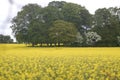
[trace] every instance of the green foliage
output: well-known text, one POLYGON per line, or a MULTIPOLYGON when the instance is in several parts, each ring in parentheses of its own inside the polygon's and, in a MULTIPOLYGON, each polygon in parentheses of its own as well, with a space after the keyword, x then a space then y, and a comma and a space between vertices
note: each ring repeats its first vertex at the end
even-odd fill
MULTIPOLYGON (((69 44, 74 43, 76 44, 77 43, 81 45, 82 46, 88 46, 88 44, 86 44, 87 40, 86 32, 90 31, 89 30, 101 36, 102 40, 99 41, 94 43, 94 45, 99 46, 119 46, 118 38, 116 37, 120 36, 120 9, 115 7, 116 8, 112 7, 107 9, 105 8, 97 9, 94 15, 91 15, 88 10, 80 5, 72 3, 70 3, 62 1, 52 1, 47 6, 43 8, 40 6, 36 4, 29 4, 24 6, 20 12, 18 12, 17 16, 13 18, 11 27, 14 34, 18 42, 26 43, 29 44, 33 44, 33 46, 36 44, 50 44, 55 43, 55 46, 59 39, 59 43, 59 44, 62 43, 69 44), (74 26, 73 32, 71 29, 72 29, 71 26, 74 26), (58 40, 56 36, 57 34, 59 38, 58 40), (75 37, 75 33, 77 38, 72 38, 75 37), (66 23, 67 21, 67 25, 66 23), (76 27, 76 31, 75 29, 76 27)), ((93 45, 92 43, 91 47, 93 45)))
POLYGON ((105 8, 101 9, 98 9, 96 12, 94 18, 95 16, 95 24, 94 31, 95 31, 102 37, 102 41, 101 42, 106 46, 118 46, 118 42, 117 37, 118 36, 120 35, 120 31, 119 33, 120 27, 119 28, 120 24, 120 20, 118 16, 115 12, 111 12, 113 11, 112 8, 107 9, 105 8))
POLYGON ((45 42, 45 31, 46 33, 45 29, 46 31, 44 24, 41 22, 39 22, 36 20, 32 21, 31 21, 28 32, 28 36, 30 41, 29 42, 34 44, 43 43, 45 42))
POLYGON ((0 34, 0 43, 13 43, 13 39, 10 39, 12 38, 8 35, 4 35, 0 34))
POLYGON ((101 40, 101 36, 100 36, 95 32, 88 32, 84 35, 86 35, 86 44, 90 45, 94 45, 95 43, 101 40))
POLYGON ((76 41, 77 42, 80 44, 84 43, 83 42, 83 37, 82 36, 78 31, 76 37, 77 38, 76 41))
POLYGON ((35 4, 29 4, 25 6, 22 8, 22 11, 18 12, 17 16, 13 18, 12 23, 13 25, 11 27, 16 38, 18 42, 22 42, 26 43, 30 42, 30 39, 28 35, 31 35, 29 34, 28 33, 28 32, 30 24, 32 21, 38 19, 36 20, 42 21, 40 14, 41 14, 41 7, 39 5, 35 4))
POLYGON ((60 8, 64 8, 62 7, 67 3, 64 1, 51 1, 53 2, 49 2, 48 6, 52 6, 60 9, 60 8))
POLYGON ((86 9, 80 5, 72 3, 66 3, 63 7, 62 12, 64 16, 64 20, 67 21, 74 23, 79 31, 81 32, 82 31, 81 28, 82 30, 81 26, 83 25, 88 26, 90 26, 91 23, 90 22, 92 17, 91 16, 87 9, 86 9))
POLYGON ((55 42, 60 43, 69 43, 69 44, 75 41, 77 33, 77 30, 74 24, 72 24, 72 23, 61 20, 58 20, 54 22, 53 25, 49 30, 49 35, 51 39, 55 42))
POLYGON ((47 6, 49 7, 45 7, 43 10, 43 18, 45 22, 48 26, 52 24, 53 21, 58 20, 62 18, 62 14, 60 12, 57 8, 52 6, 47 6))
MULTIPOLYGON (((34 47, 35 44, 44 43, 56 43, 57 41, 55 37, 56 35, 56 33, 58 34, 59 32, 59 43, 64 43, 69 44, 75 41, 76 37, 76 33, 79 31, 76 28, 77 25, 79 25, 78 23, 82 24, 81 23, 81 18, 82 14, 86 13, 89 14, 89 12, 84 12, 87 11, 87 10, 79 5, 71 3, 67 3, 63 1, 52 1, 54 2, 50 2, 48 6, 44 8, 41 8, 39 5, 35 4, 29 4, 23 7, 21 11, 20 12, 19 11, 17 16, 13 18, 12 23, 13 25, 11 27, 16 38, 18 42, 31 43, 32 43, 34 47), (54 26, 53 31, 49 31, 52 30, 52 28, 49 26, 54 26), (55 32, 57 28, 58 31, 57 32, 55 32), (66 13, 70 12, 69 13, 69 14, 66 13), (69 22, 64 22, 67 21, 69 22), (55 35, 51 35, 54 34, 55 34, 55 35), (53 33, 54 31, 55 33, 53 33)), ((86 21, 83 22, 85 26, 86 25, 88 24, 84 23, 86 21)), ((82 17, 85 18, 85 16, 82 17)))

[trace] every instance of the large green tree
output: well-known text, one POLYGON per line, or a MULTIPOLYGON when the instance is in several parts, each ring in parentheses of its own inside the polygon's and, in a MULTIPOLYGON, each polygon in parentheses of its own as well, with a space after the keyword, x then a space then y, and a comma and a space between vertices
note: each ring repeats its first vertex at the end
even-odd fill
POLYGON ((52 26, 49 30, 49 34, 50 38, 54 41, 52 42, 58 43, 58 46, 60 43, 64 43, 64 45, 73 43, 76 39, 77 31, 77 29, 73 23, 68 22, 61 20, 58 20, 54 21, 54 22, 52 26))
MULTIPOLYGON (((81 6, 77 4, 64 2, 65 1, 53 1, 49 3, 48 6, 47 6, 43 8, 36 4, 29 4, 24 6, 20 12, 19 11, 17 15, 12 21, 12 25, 11 27, 16 38, 18 42, 28 43, 32 43, 33 45, 37 44, 48 43, 46 44, 52 43, 56 43, 56 40, 53 40, 52 36, 51 38, 50 36, 51 32, 49 32, 51 28, 54 28, 51 26, 54 26, 56 20, 57 21, 61 23, 59 24, 63 23, 60 21, 71 23, 73 24, 70 24, 66 27, 64 28, 70 28, 74 25, 75 26, 77 30, 75 31, 83 36, 82 42, 83 42, 85 37, 84 32, 87 30, 83 29, 83 26, 85 26, 84 28, 89 26, 90 28, 91 24, 91 16, 88 10, 81 6)), ((70 42, 69 39, 66 37, 64 37, 64 42, 62 38, 61 43, 68 43, 74 41, 72 37, 70 42)), ((72 34, 68 36, 70 37, 70 36, 74 36, 72 34)), ((60 28, 63 29, 63 27, 60 28)), ((78 40, 79 39, 75 40, 78 41, 78 40)), ((70 29, 65 29, 68 30, 70 29)), ((76 36, 78 37, 77 34, 76 36)), ((81 41, 79 41, 80 42, 81 44, 81 41)), ((57 32, 56 34, 58 34, 57 32)), ((69 34, 69 31, 68 32, 69 34)))
POLYGON ((108 9, 104 8, 101 9, 99 9, 96 11, 94 16, 95 20, 94 23, 95 21, 94 25, 95 25, 94 29, 102 38, 103 39, 99 42, 98 46, 118 46, 118 43, 117 36, 119 36, 120 32, 119 33, 120 29, 120 20, 118 16, 118 15, 112 13, 116 13, 112 11, 114 11, 113 8, 108 9))
POLYGON ((80 32, 83 24, 85 26, 90 26, 91 22, 91 16, 87 9, 86 9, 80 5, 72 3, 66 3, 63 7, 62 12, 64 16, 64 20, 67 21, 74 23, 77 27, 80 32))
POLYGON ((76 4, 72 3, 68 3, 64 4, 64 5, 62 9, 62 12, 64 16, 64 20, 70 22, 74 23, 77 28, 79 32, 83 37, 83 42, 84 44, 86 40, 85 33, 87 30, 87 28, 91 28, 92 18, 92 16, 86 8, 81 6, 81 5, 76 4))
POLYGON ((31 21, 31 22, 29 26, 28 32, 29 42, 32 43, 32 47, 33 46, 37 44, 42 44, 39 46, 43 46, 41 45, 46 42, 46 37, 47 33, 46 29, 47 31, 45 24, 38 20, 35 20, 31 21))
POLYGON ((42 23, 45 23, 44 22, 42 16, 42 9, 39 5, 35 4, 29 4, 25 6, 24 6, 20 12, 18 12, 17 16, 13 18, 12 23, 13 25, 11 27, 14 34, 18 42, 31 43, 34 41, 31 39, 35 38, 31 35, 33 35, 33 31, 30 32, 30 28, 37 25, 37 26, 38 28, 41 24, 42 23), (35 22, 36 20, 40 22, 41 22, 40 24, 39 22, 39 24, 35 22), (37 24, 36 25, 33 25, 35 24, 37 24))
POLYGON ((63 17, 62 14, 57 7, 52 6, 48 6, 44 8, 43 9, 43 18, 47 26, 51 25, 52 23, 53 22, 57 20, 63 19, 61 18, 63 17))
POLYGON ((46 19, 50 22, 53 21, 54 18, 54 22, 56 20, 62 20, 74 23, 75 25, 76 27, 77 25, 77 29, 81 32, 83 31, 82 28, 83 25, 87 27, 89 26, 90 28, 92 21, 92 16, 86 8, 81 6, 81 5, 76 4, 72 3, 68 3, 63 1, 53 1, 49 3, 47 7, 48 9, 49 7, 49 11, 47 11, 51 13, 48 13, 48 16, 51 18, 46 19), (51 19, 52 18, 52 20, 48 20, 51 19))

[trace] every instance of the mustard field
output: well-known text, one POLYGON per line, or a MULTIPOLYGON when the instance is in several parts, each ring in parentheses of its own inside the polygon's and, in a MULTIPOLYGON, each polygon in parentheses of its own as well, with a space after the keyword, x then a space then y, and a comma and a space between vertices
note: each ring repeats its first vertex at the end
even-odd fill
POLYGON ((40 48, 41 47, 27 47, 23 44, 0 44, 0 80, 120 80, 120 48, 77 48, 51 47, 53 48, 47 47, 49 48, 44 47, 40 48))

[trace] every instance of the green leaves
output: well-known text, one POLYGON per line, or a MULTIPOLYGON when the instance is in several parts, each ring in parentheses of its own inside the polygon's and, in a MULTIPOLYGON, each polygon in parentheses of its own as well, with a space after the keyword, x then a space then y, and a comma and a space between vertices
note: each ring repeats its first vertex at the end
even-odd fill
POLYGON ((0 34, 0 43, 12 43, 13 42, 13 38, 12 40, 11 37, 8 35, 4 35, 0 34))
MULTIPOLYGON (((116 8, 111 8, 107 9, 105 8, 101 8, 103 9, 98 9, 95 13, 95 17, 94 15, 95 20, 95 24, 94 31, 95 31, 102 37, 102 41, 101 45, 103 42, 104 46, 118 46, 118 44, 117 35, 118 37, 120 33, 119 32, 120 28, 119 25, 120 27, 120 22, 119 18, 117 14, 116 8)), ((119 12, 119 9, 118 10, 119 12)))
POLYGON ((18 42, 22 42, 26 43, 30 42, 30 38, 29 37, 30 33, 27 32, 29 32, 29 28, 31 24, 32 21, 38 19, 39 21, 41 17, 38 16, 40 16, 41 8, 39 5, 35 4, 29 4, 25 6, 24 6, 20 12, 18 12, 17 16, 13 18, 12 23, 13 25, 11 27, 13 31, 14 35, 15 35, 18 42))
POLYGON ((76 39, 77 31, 76 26, 75 28, 74 24, 61 20, 58 20, 54 22, 53 25, 49 30, 49 35, 51 38, 52 39, 56 42, 62 43, 66 43, 66 42, 70 43, 74 41, 76 39))
MULTIPOLYGON (((16 38, 18 42, 29 43, 33 43, 33 42, 37 44, 44 43, 50 44, 58 42, 63 43, 71 44, 71 42, 74 43, 74 42, 83 43, 83 46, 88 46, 86 43, 87 40, 86 37, 85 33, 89 31, 94 32, 99 35, 100 35, 102 39, 99 45, 99 47, 102 42, 105 46, 118 46, 118 41, 117 36, 120 36, 120 9, 115 7, 115 8, 112 7, 108 9, 104 8, 103 8, 96 10, 95 15, 91 15, 88 10, 80 5, 74 3, 70 3, 62 1, 52 1, 47 6, 43 8, 40 6, 36 4, 29 4, 24 6, 20 12, 18 12, 17 16, 13 18, 11 27, 16 38), (77 35, 77 33, 79 33, 82 35, 77 35), (76 40, 75 38, 76 35, 76 40), (81 42, 80 40, 81 38, 81 42)), ((96 44, 94 45, 98 45, 99 44, 96 44)))
MULTIPOLYGON (((63 1, 59 2, 60 1, 52 1, 54 2, 50 2, 48 6, 43 8, 36 4, 29 4, 24 6, 20 12, 19 11, 17 16, 13 18, 12 23, 13 25, 11 27, 15 36, 16 36, 17 41, 20 42, 36 44, 43 43, 53 43, 58 42, 58 36, 59 38, 60 43, 70 43, 75 41, 78 30, 77 31, 78 26, 78 24, 80 28, 80 24, 85 24, 81 22, 81 18, 83 15, 81 14, 86 13, 84 10, 88 11, 87 10, 79 5, 71 3, 67 3, 63 1), (58 34, 57 37, 56 37, 56 34, 58 34), (83 13, 82 12, 80 11, 83 11, 83 13), (53 27, 50 27, 51 26, 53 27)), ((88 12, 87 12, 88 15, 90 13, 88 12)), ((87 25, 86 22, 85 25, 87 25)))

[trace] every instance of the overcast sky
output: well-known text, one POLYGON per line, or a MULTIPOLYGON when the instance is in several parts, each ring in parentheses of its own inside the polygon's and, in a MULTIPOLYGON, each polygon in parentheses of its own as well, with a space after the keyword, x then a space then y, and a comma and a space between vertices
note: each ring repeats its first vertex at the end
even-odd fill
MULTIPOLYGON (((54 1, 52 0, 1 0, 0 3, 0 34, 2 34, 11 35, 13 38, 12 33, 12 32, 10 28, 10 21, 13 17, 17 15, 17 13, 21 8, 23 6, 29 3, 36 3, 42 6, 42 7, 47 6, 49 2, 54 1)), ((94 14, 95 10, 99 9, 97 8, 102 8, 107 7, 105 8, 114 7, 120 7, 120 0, 53 0, 56 1, 63 1, 75 3, 79 4, 83 6, 87 9, 88 9, 91 14, 94 14)))

